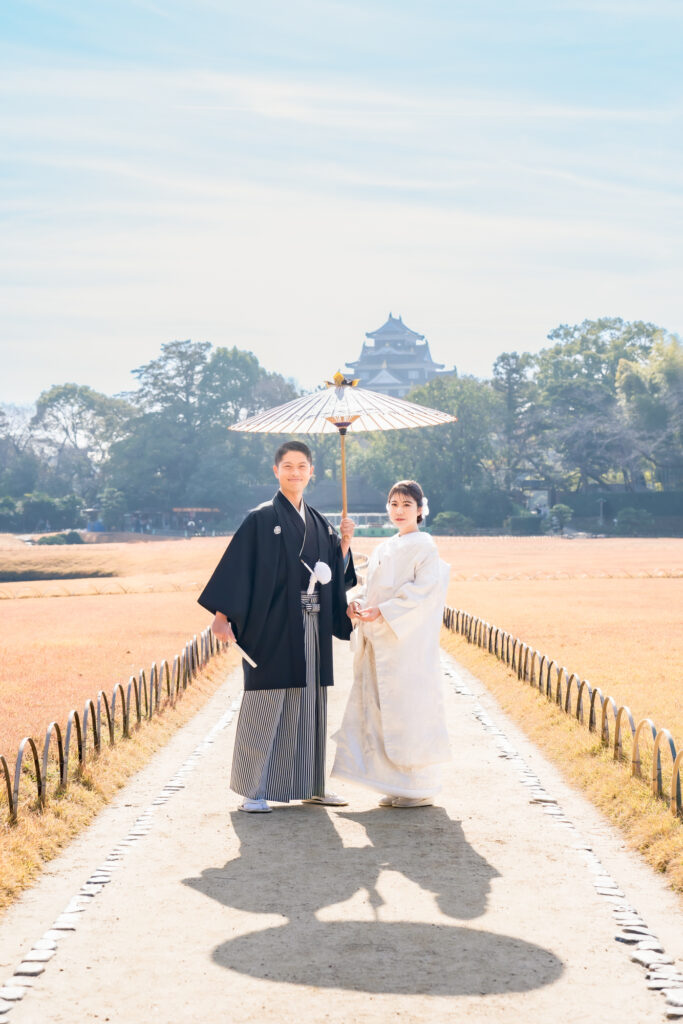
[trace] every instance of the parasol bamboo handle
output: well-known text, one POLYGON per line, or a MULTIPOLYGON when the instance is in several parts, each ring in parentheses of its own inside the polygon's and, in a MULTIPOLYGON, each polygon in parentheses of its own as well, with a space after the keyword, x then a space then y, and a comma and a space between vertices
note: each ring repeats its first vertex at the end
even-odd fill
POLYGON ((346 518, 348 513, 347 498, 346 467, 345 438, 346 432, 346 428, 341 428, 339 431, 341 443, 341 475, 342 497, 342 517, 346 518))

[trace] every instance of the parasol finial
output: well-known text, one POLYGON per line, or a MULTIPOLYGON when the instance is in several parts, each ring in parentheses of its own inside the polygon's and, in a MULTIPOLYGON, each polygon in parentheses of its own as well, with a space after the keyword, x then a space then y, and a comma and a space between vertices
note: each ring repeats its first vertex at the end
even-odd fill
POLYGON ((327 388, 333 387, 337 388, 348 387, 355 387, 359 384, 359 379, 348 379, 338 370, 333 377, 332 381, 325 381, 327 388))

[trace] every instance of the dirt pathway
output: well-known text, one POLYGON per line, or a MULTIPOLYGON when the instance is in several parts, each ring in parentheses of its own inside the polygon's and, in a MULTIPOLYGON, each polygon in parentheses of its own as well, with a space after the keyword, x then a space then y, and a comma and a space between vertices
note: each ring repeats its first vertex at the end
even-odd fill
MULTIPOLYGON (((683 964, 683 931, 676 901, 585 801, 568 787, 503 714, 479 682, 446 659, 447 702, 454 756, 439 807, 408 811, 378 808, 373 792, 337 782, 350 807, 335 809, 296 804, 263 817, 240 814, 228 781, 239 678, 233 675, 193 721, 183 728, 6 916, 0 925, 0 965, 7 983, 0 993, 0 1019, 19 1024, 116 1021, 128 1024, 211 1022, 440 1022, 446 1020, 550 1022, 658 1022, 675 1011, 631 957, 677 963, 655 967, 661 974, 683 964), (638 914, 666 952, 646 951, 614 939, 622 924, 637 927, 638 914)), ((330 702, 330 732, 336 731, 350 683, 349 655, 341 644, 336 650, 339 678, 330 702)))

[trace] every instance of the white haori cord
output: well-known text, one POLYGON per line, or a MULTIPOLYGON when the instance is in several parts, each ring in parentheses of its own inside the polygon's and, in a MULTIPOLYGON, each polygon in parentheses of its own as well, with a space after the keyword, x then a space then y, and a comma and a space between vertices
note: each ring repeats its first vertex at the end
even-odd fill
POLYGON ((314 593, 316 582, 320 582, 323 586, 331 581, 332 575, 330 566, 320 560, 316 562, 312 570, 303 559, 301 559, 303 565, 310 572, 310 577, 307 592, 308 596, 314 593))

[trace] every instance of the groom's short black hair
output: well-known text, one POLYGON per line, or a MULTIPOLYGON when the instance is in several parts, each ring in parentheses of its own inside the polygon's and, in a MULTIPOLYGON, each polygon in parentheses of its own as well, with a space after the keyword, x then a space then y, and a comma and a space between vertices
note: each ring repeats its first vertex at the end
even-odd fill
POLYGON ((282 444, 277 450, 275 454, 275 465, 278 465, 287 452, 294 451, 301 453, 307 458, 308 462, 312 465, 312 454, 310 449, 305 443, 296 441, 289 441, 282 444))

